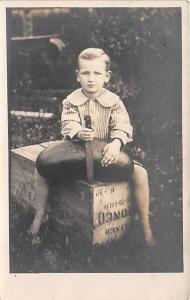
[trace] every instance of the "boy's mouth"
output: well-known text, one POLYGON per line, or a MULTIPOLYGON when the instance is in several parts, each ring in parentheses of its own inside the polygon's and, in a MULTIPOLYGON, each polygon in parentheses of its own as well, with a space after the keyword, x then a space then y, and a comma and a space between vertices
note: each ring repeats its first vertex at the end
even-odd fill
POLYGON ((95 85, 93 84, 88 84, 88 87, 95 87, 95 85))

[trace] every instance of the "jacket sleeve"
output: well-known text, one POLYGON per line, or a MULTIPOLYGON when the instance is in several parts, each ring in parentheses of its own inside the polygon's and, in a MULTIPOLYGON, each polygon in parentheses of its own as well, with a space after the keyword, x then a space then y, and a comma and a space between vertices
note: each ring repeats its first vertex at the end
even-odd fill
POLYGON ((64 137, 69 137, 72 139, 80 130, 82 126, 81 125, 80 117, 78 111, 77 107, 73 105, 66 99, 64 100, 63 101, 63 108, 61 116, 61 133, 63 136, 64 137))
POLYGON ((119 101, 113 106, 111 113, 110 124, 110 134, 111 140, 117 138, 121 140, 123 144, 124 145, 129 142, 133 141, 133 136, 132 138, 133 133, 133 129, 131 124, 130 121, 128 113, 122 101, 121 100, 117 100, 119 101))

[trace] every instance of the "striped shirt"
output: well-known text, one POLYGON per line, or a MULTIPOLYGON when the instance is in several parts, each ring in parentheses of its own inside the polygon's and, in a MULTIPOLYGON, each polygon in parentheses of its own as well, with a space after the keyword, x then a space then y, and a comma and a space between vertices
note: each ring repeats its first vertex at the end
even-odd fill
POLYGON ((122 102, 117 95, 111 92, 106 89, 103 89, 101 94, 96 100, 89 99, 82 93, 82 89, 77 89, 66 98, 63 102, 63 109, 61 117, 62 128, 61 132, 64 137, 74 138, 76 134, 80 131, 82 127, 85 127, 85 116, 89 115, 91 117, 91 121, 92 127, 95 131, 95 138, 101 139, 109 142, 115 138, 120 139, 124 145, 128 142, 132 142, 132 134, 133 130, 130 121, 129 116, 122 102))

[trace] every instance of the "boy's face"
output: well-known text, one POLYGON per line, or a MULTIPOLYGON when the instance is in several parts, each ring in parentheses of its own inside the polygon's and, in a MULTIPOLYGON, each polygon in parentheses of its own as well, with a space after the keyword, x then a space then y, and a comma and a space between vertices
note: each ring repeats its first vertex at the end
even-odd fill
POLYGON ((90 60, 80 59, 79 64, 79 69, 77 73, 77 81, 80 82, 83 91, 87 96, 94 97, 99 96, 100 93, 104 85, 104 83, 108 82, 110 78, 110 72, 106 70, 106 66, 105 61, 101 58, 97 58, 90 60))

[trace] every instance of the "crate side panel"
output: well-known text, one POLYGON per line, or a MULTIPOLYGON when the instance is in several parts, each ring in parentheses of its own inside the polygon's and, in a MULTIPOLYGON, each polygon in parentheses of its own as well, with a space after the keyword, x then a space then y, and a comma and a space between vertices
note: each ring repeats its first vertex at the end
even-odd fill
POLYGON ((33 181, 34 168, 35 168, 33 163, 18 155, 11 154, 10 175, 10 188, 11 196, 12 194, 14 200, 27 209, 31 207, 35 208, 34 197, 34 179, 33 181))

